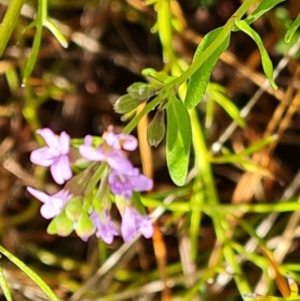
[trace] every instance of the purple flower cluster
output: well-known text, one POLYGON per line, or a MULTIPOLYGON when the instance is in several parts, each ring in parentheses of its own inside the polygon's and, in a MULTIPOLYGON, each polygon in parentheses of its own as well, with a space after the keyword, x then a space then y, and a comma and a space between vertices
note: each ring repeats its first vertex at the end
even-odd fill
MULTIPOLYGON (((36 131, 45 140, 46 146, 33 151, 30 158, 34 164, 50 168, 51 175, 57 184, 63 184, 68 181, 66 186, 60 191, 52 195, 47 194, 31 187, 27 188, 28 192, 43 203, 41 207, 41 214, 44 218, 49 219, 53 218, 51 232, 55 231, 59 234, 59 229, 63 228, 66 234, 65 228, 71 226, 84 241, 90 236, 95 233, 97 237, 109 244, 113 242, 114 236, 119 235, 116 227, 112 221, 109 212, 111 204, 103 203, 101 199, 97 199, 97 204, 93 203, 89 204, 88 209, 84 206, 86 198, 91 197, 86 195, 78 195, 72 191, 71 186, 73 174, 70 165, 70 136, 63 131, 58 138, 50 129, 47 128, 36 131), (79 197, 83 197, 78 208, 78 202, 72 201, 79 197), (55 228, 55 219, 61 224, 55 228), (65 221, 66 225, 62 228, 61 221, 65 221), (86 211, 81 213, 81 210, 86 211)), ((123 134, 115 134, 111 126, 102 136, 102 143, 94 148, 93 143, 93 136, 86 136, 84 140, 84 144, 79 147, 79 152, 81 156, 89 162, 100 162, 107 165, 106 172, 100 180, 108 185, 111 192, 121 203, 117 205, 122 218, 121 227, 121 233, 125 242, 131 241, 136 235, 139 230, 145 238, 150 238, 153 234, 153 227, 148 216, 140 214, 133 206, 131 200, 133 192, 147 191, 152 189, 153 183, 151 179, 140 173, 139 169, 134 167, 125 155, 124 151, 132 151, 137 148, 138 142, 134 136, 123 134)))

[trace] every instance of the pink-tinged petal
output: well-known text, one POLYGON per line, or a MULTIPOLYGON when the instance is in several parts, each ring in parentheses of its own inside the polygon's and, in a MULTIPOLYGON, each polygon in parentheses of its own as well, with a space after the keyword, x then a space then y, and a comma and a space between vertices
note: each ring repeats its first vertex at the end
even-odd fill
POLYGON ((132 193, 132 185, 130 180, 127 176, 120 174, 116 171, 112 171, 109 176, 108 179, 108 180, 112 193, 116 195, 123 195, 127 200, 131 199, 132 193))
POLYGON ((46 167, 50 166, 53 163, 54 159, 54 158, 51 151, 48 147, 42 147, 31 152, 30 159, 31 162, 37 165, 43 166, 46 167))
POLYGON ((64 176, 65 181, 66 180, 69 180, 73 175, 72 170, 70 166, 69 156, 63 156, 59 158, 59 161, 61 165, 61 170, 64 176))
POLYGON ((65 132, 63 132, 60 134, 59 143, 61 150, 61 154, 65 155, 69 153, 70 147, 70 136, 65 132))
POLYGON ((102 215, 100 220, 100 218, 96 212, 94 211, 90 216, 92 221, 96 228, 96 235, 97 237, 102 239, 105 243, 110 244, 113 242, 114 236, 118 236, 118 232, 116 230, 114 225, 111 220, 109 215, 107 212, 103 213, 103 217, 102 215))
POLYGON ((124 215, 123 214, 122 219, 121 230, 122 236, 125 242, 129 242, 136 236, 137 232, 134 215, 133 215, 131 210, 126 209, 124 215))
POLYGON ((57 193, 49 197, 49 201, 45 203, 44 204, 41 208, 40 211, 42 216, 47 219, 52 218, 60 214, 69 198, 71 197, 68 192, 69 191, 62 190, 57 193))
POLYGON ((137 139, 133 136, 132 135, 120 134, 119 137, 122 142, 121 144, 122 144, 123 149, 130 151, 132 151, 136 149, 138 145, 138 143, 137 139))
POLYGON ((100 152, 99 151, 87 146, 83 145, 81 147, 80 145, 79 151, 82 157, 83 157, 88 160, 93 161, 103 161, 105 160, 105 156, 100 152))
POLYGON ((102 137, 103 139, 111 148, 116 150, 120 150, 121 148, 120 140, 118 139, 118 135, 117 135, 111 130, 104 132, 103 136, 102 137))
POLYGON ((40 212, 42 216, 46 219, 49 219, 54 217, 58 215, 61 211, 58 211, 49 204, 45 203, 40 209, 40 212))
POLYGON ((57 184, 62 184, 67 180, 69 180, 72 176, 72 172, 69 165, 69 161, 67 157, 65 156, 63 157, 61 157, 53 163, 50 167, 50 171, 53 178, 57 184))
POLYGON ((90 135, 86 135, 84 139, 84 145, 88 147, 92 147, 93 137, 90 135))
POLYGON ((126 173, 132 169, 133 169, 133 167, 130 161, 124 156, 122 152, 113 151, 113 152, 108 155, 106 159, 108 164, 112 169, 117 171, 121 173, 126 173))
POLYGON ((37 199, 42 202, 44 203, 48 202, 50 198, 47 194, 43 192, 38 190, 31 187, 27 187, 27 191, 37 199))
POLYGON ((133 188, 134 191, 148 191, 152 189, 153 187, 153 181, 149 178, 144 175, 140 174, 140 175, 135 177, 131 177, 131 181, 133 188))
POLYGON ((48 128, 43 128, 45 129, 41 129, 37 130, 37 132, 45 141, 47 145, 51 148, 57 148, 59 145, 57 136, 56 136, 52 130, 48 128))
POLYGON ((139 230, 145 238, 149 239, 150 238, 153 236, 154 230, 153 226, 150 221, 143 221, 140 226, 139 229, 139 230))
POLYGON ((27 189, 29 193, 30 193, 39 200, 44 203, 41 208, 41 214, 44 218, 48 219, 56 216, 60 214, 66 204, 72 197, 68 190, 62 190, 50 196, 45 193, 35 189, 31 187, 28 187, 27 189))
POLYGON ((131 207, 127 207, 124 212, 122 216, 122 220, 121 231, 124 241, 127 242, 131 241, 134 238, 138 231, 140 231, 145 238, 149 238, 153 236, 154 230, 148 216, 141 215, 135 208, 131 207))

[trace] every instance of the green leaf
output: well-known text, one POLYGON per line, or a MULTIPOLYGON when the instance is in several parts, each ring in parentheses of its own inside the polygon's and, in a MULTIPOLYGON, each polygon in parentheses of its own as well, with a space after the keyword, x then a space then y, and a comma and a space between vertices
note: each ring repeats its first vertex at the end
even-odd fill
POLYGON ((49 19, 45 19, 43 24, 45 27, 49 29, 56 39, 58 40, 62 47, 66 48, 68 47, 68 43, 66 39, 62 33, 55 24, 54 22, 49 19))
POLYGON ((273 79, 273 66, 268 54, 258 33, 253 30, 244 20, 240 20, 235 23, 238 28, 242 31, 249 35, 256 43, 260 51, 262 62, 263 68, 266 75, 270 83, 274 89, 277 89, 277 86, 273 79))
POLYGON ((221 87, 217 84, 209 84, 208 89, 208 94, 209 92, 211 98, 217 102, 220 106, 224 108, 224 109, 241 128, 245 128, 246 124, 245 120, 240 116, 240 112, 239 110, 232 101, 228 98, 226 96, 224 93, 226 91, 221 91, 223 90, 218 88, 221 87))
POLYGON ((30 56, 28 60, 24 71, 24 76, 23 81, 25 84, 27 80, 31 74, 33 70, 38 57, 38 53, 40 48, 42 37, 42 26, 38 24, 36 26, 36 31, 34 39, 30 56))
POLYGON ((176 77, 170 76, 165 72, 163 71, 159 71, 159 72, 151 68, 147 68, 143 69, 142 72, 141 72, 143 76, 152 78, 162 83, 168 83, 175 79, 176 79, 176 77))
POLYGON ((0 267, 0 286, 4 295, 6 300, 8 301, 12 301, 12 299, 9 287, 7 281, 7 280, 3 272, 3 269, 4 268, 0 267))
POLYGON ((166 141, 167 147, 166 152, 167 164, 170 175, 172 179, 176 185, 180 186, 184 185, 186 178, 188 170, 190 148, 191 142, 191 126, 189 116, 187 111, 183 104, 176 97, 172 97, 169 102, 170 102, 167 108, 167 143, 166 141))
POLYGON ((291 40, 294 34, 300 25, 300 12, 297 17, 293 22, 287 32, 284 39, 286 43, 290 43, 291 40))
MULTIPOLYGON (((216 49, 201 66, 191 77, 188 84, 188 87, 184 104, 187 109, 190 109, 196 106, 201 100, 205 92, 213 69, 217 61, 220 56, 227 48, 229 44, 230 40, 230 34, 228 34, 222 44, 216 49)), ((201 55, 220 34, 222 30, 222 26, 210 32, 203 38, 196 51, 194 57, 193 61, 198 60, 201 55)))
POLYGON ((147 213, 141 201, 140 193, 136 192, 133 192, 132 201, 132 202, 134 206, 140 213, 144 215, 147 214, 147 213))
POLYGON ((259 18, 268 11, 272 9, 273 7, 282 2, 286 0, 262 0, 258 6, 244 21, 248 24, 250 24, 257 20, 259 18))
POLYGON ((0 247, 0 253, 1 253, 5 256, 21 270, 33 281, 39 286, 44 293, 48 296, 50 300, 55 301, 59 301, 59 300, 52 290, 49 287, 37 274, 28 267, 21 261, 1 246, 0 247))

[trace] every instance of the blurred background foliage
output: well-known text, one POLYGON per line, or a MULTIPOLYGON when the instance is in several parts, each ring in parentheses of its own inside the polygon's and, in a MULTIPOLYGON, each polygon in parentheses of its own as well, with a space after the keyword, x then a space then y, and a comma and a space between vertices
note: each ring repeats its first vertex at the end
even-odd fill
MULTIPOLYGON (((150 151, 141 143, 140 152, 132 156, 135 165, 153 170, 155 190, 142 199, 147 208, 161 208, 163 212, 157 213, 156 234, 153 240, 140 239, 135 243, 124 245, 120 237, 109 247, 94 238, 85 243, 74 235, 64 238, 47 235, 46 230, 48 222, 40 217, 38 201, 29 199, 24 186, 32 186, 52 193, 57 189, 48 174, 42 169, 34 168, 29 161, 29 153, 41 143, 35 138, 35 129, 48 126, 58 133, 64 129, 74 138, 82 138, 85 134, 101 135, 110 123, 121 131, 130 116, 120 116, 113 111, 113 105, 132 83, 146 80, 140 73, 145 67, 161 71, 167 64, 162 57, 163 48, 156 28, 157 12, 140 0, 83 1, 79 0, 48 0, 48 17, 58 30, 56 37, 44 26, 40 32, 40 44, 31 68, 27 66, 33 53, 32 49, 39 32, 39 24, 29 25, 35 20, 38 9, 43 1, 0 1, 0 20, 4 17, 8 7, 19 3, 21 10, 12 35, 5 45, 0 63, 0 227, 2 245, 30 267, 54 290, 60 300, 212 300, 254 300, 269 301, 296 298, 297 290, 291 279, 300 282, 300 253, 299 202, 300 132, 299 109, 300 97, 299 32, 295 33, 290 43, 284 41, 285 34, 300 11, 299 0, 284 1, 255 22, 252 26, 260 35, 273 63, 278 91, 265 85, 266 79, 262 71, 260 54, 254 42, 245 34, 238 32, 232 34, 229 47, 222 55, 213 72, 210 84, 204 99, 197 107, 197 115, 204 128, 206 142, 220 204, 211 204, 208 199, 205 204, 195 202, 195 192, 190 182, 182 188, 176 188, 170 179, 166 166, 164 143, 150 151), (216 239, 214 224, 210 218, 214 210, 231 226, 227 229, 228 241, 222 246, 216 239), (233 259, 240 268, 239 276, 225 259, 229 248, 234 251, 233 259), (194 226, 196 233, 190 233, 191 216, 196 210, 201 215, 194 226), (242 117, 238 128, 232 121, 240 111, 242 117), (286 280, 287 272, 293 277, 286 280)), ((171 45, 180 66, 188 66, 198 45, 205 34, 226 22, 241 5, 239 0, 179 0, 170 2, 173 30, 171 45)), ((35 284, 10 262, 3 259, 1 264, 14 300, 46 300, 45 296, 35 284)), ((142 124, 142 128, 133 132, 141 138, 147 126, 142 124)), ((193 153, 189 178, 193 178, 193 153)))

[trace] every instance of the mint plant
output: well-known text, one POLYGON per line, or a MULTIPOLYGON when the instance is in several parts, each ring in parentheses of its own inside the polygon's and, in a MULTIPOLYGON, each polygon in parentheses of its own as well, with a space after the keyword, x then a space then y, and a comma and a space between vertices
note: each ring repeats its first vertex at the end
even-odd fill
MULTIPOLYGON (((234 241, 234 225, 239 224, 248 235, 258 240, 261 247, 266 248, 251 225, 243 222, 234 212, 246 213, 285 212, 299 209, 299 203, 269 205, 257 204, 223 205, 220 201, 211 164, 234 164, 242 169, 268 177, 272 176, 271 172, 249 160, 249 156, 270 145, 277 139, 276 135, 265 137, 236 154, 225 147, 220 148, 217 155, 211 153, 206 144, 205 132, 197 111, 200 103, 206 101, 206 124, 213 124, 214 103, 218 103, 242 129, 247 125, 238 108, 226 94, 226 88, 210 81, 212 73, 221 55, 228 49, 233 35, 238 31, 247 35, 256 43, 261 57, 262 69, 272 88, 276 90, 278 86, 274 79, 272 61, 259 34, 251 24, 285 0, 245 0, 225 24, 207 33, 197 47, 192 61, 189 65, 179 57, 172 47, 173 34, 183 30, 170 0, 146 0, 144 4, 156 10, 158 20, 153 27, 160 39, 164 64, 162 70, 146 68, 140 72, 146 82, 137 81, 128 87, 125 95, 121 95, 113 105, 116 114, 125 114, 128 121, 121 132, 115 133, 114 125, 110 125, 100 138, 90 135, 73 140, 65 130, 58 136, 49 128, 40 128, 36 112, 37 105, 31 98, 30 80, 38 59, 44 28, 48 28, 63 48, 68 46, 67 40, 57 25, 48 15, 48 0, 38 0, 36 19, 25 30, 36 29, 30 55, 20 71, 27 97, 23 110, 24 117, 30 126, 44 141, 43 146, 32 151, 30 157, 31 163, 48 168, 54 181, 60 187, 52 194, 30 186, 26 188, 29 194, 41 202, 40 212, 43 218, 50 220, 47 230, 50 235, 68 236, 74 232, 85 242, 94 235, 102 242, 111 245, 119 235, 129 246, 140 232, 148 240, 156 233, 150 215, 146 214, 145 207, 169 209, 174 215, 174 220, 186 214, 184 226, 188 234, 190 246, 189 262, 192 267, 198 260, 199 229, 204 213, 211 219, 216 236, 217 264, 198 281, 194 282, 185 300, 193 297, 203 283, 220 269, 221 263, 226 262, 241 296, 246 300, 283 300, 279 298, 251 293, 252 289, 238 259, 242 256, 246 257, 253 263, 259 262, 267 268, 271 257, 248 254, 240 244, 234 241), (137 151, 139 140, 131 133, 137 128, 140 121, 151 113, 153 117, 145 131, 149 145, 156 147, 165 143, 166 164, 172 181, 175 185, 184 187, 175 189, 176 204, 166 204, 158 197, 146 196, 141 193, 155 190, 155 181, 143 173, 128 159, 128 152, 137 151), (112 214, 115 207, 119 217, 112 214)), ((9 7, 0 29, 0 55, 3 54, 21 11, 23 1, 13 0, 9 7)), ((8 252, 0 246, 0 252, 6 256, 39 285, 51 300, 58 299, 40 278, 8 252)), ((292 278, 288 277, 291 295, 280 288, 286 300, 295 300, 299 291, 292 278)), ((290 42, 295 35, 300 23, 299 13, 285 35, 285 42, 290 42)), ((0 271, 0 284, 7 300, 12 300, 4 274, 0 271)), ((277 269, 277 280, 282 280, 277 269)), ((166 195, 173 193, 170 188, 166 195)))

